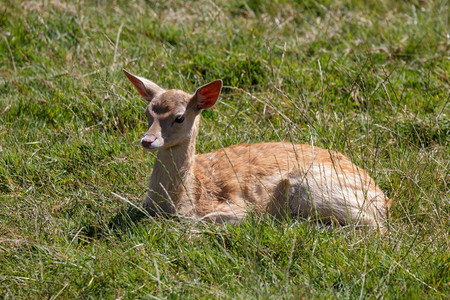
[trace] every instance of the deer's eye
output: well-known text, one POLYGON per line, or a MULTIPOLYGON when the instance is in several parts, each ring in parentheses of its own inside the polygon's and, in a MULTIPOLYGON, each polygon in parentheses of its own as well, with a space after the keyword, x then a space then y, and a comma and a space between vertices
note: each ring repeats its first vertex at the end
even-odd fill
POLYGON ((178 123, 183 123, 185 118, 184 117, 183 115, 181 116, 176 117, 175 122, 178 123))

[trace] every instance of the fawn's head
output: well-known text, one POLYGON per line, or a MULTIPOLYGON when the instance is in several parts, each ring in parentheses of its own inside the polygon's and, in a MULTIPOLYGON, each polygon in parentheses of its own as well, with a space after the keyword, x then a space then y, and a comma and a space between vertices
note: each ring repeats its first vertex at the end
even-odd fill
POLYGON ((210 108, 215 104, 219 97, 222 86, 222 80, 217 80, 209 83, 198 88, 194 94, 189 94, 183 91, 174 89, 168 90, 163 89, 153 82, 147 79, 136 76, 123 69, 123 71, 136 88, 142 97, 149 102, 145 112, 148 119, 148 130, 145 135, 141 140, 141 144, 147 151, 153 151, 170 148, 191 139, 197 125, 198 116, 202 110, 210 108))

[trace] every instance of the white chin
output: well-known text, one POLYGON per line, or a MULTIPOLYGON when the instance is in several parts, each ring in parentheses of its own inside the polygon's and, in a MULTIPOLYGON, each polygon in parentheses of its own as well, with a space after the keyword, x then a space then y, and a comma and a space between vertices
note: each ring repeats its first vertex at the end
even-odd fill
POLYGON ((154 152, 158 150, 159 149, 161 148, 159 147, 148 147, 150 148, 146 147, 143 147, 144 150, 148 152, 154 152))

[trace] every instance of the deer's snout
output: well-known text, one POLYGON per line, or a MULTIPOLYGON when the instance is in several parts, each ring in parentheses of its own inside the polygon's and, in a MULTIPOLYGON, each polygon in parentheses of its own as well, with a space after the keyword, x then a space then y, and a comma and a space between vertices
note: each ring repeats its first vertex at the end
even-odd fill
POLYGON ((153 145, 151 144, 154 143, 156 139, 156 137, 148 136, 147 135, 143 137, 140 142, 143 147, 145 148, 149 148, 153 145))

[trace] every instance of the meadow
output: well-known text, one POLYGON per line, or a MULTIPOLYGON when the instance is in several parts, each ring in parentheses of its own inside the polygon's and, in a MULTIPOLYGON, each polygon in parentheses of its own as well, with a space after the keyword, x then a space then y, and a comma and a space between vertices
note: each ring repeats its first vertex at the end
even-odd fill
POLYGON ((449 2, 445 1, 342 0, 332 1, 257 0, 143 1, 0 1, 0 297, 6 299, 135 299, 195 298, 244 299, 381 299, 448 299, 450 292, 449 256, 450 66, 449 2), (203 112, 196 152, 203 153, 235 144, 276 141, 304 143, 339 151, 367 170, 393 202, 387 234, 337 226, 330 228, 304 220, 276 220, 268 216, 249 215, 241 224, 194 223, 183 219, 146 216, 141 207, 155 155, 144 152, 138 142, 147 129, 143 100, 121 72, 122 68, 155 81, 159 86, 194 92, 198 86, 219 78, 225 82, 221 97, 215 108, 203 112))

